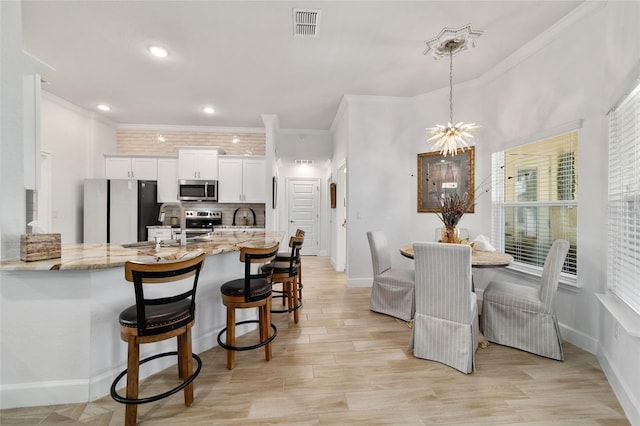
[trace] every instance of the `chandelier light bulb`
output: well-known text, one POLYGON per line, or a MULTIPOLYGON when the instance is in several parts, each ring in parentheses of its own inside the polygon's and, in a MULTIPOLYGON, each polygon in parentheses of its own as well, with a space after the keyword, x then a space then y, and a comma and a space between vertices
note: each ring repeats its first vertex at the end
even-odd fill
POLYGON ((148 49, 151 54, 157 57, 162 58, 163 58, 168 56, 168 51, 162 47, 158 46, 150 46, 148 49))

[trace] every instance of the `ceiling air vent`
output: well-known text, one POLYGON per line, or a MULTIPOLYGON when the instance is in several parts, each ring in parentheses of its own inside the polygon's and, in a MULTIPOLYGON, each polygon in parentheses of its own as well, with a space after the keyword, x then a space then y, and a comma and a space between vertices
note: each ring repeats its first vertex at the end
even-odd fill
POLYGON ((315 9, 305 9, 293 8, 293 27, 295 37, 318 37, 319 33, 319 27, 321 12, 321 10, 315 9))
POLYGON ((315 160, 308 160, 300 159, 296 159, 295 162, 295 164, 302 165, 313 165, 314 161, 315 160))

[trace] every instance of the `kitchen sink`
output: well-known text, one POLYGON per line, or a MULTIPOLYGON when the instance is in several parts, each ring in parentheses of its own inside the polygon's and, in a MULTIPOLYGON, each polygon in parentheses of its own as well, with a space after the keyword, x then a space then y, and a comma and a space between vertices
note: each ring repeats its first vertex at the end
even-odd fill
MULTIPOLYGON (((140 242, 122 244, 121 246, 125 248, 133 248, 140 249, 155 248, 157 244, 153 241, 142 241, 140 242)), ((171 247, 176 247, 180 246, 179 241, 175 240, 168 240, 160 242, 159 246, 162 248, 171 247)), ((187 238, 187 246, 191 244, 197 243, 194 238, 187 238)))

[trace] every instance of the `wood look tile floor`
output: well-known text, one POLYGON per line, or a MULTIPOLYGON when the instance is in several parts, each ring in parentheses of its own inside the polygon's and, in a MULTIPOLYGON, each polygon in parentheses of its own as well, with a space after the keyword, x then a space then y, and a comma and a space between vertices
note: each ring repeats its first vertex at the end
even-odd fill
MULTIPOLYGON (((558 362, 494 344, 477 352, 477 372, 467 375, 439 363, 415 358, 407 350, 410 331, 404 322, 368 311, 370 288, 347 288, 344 274, 334 272, 327 257, 307 257, 303 258, 304 276, 304 303, 298 324, 294 324, 290 314, 273 314, 278 333, 273 345, 273 360, 265 362, 263 349, 236 353, 236 368, 230 372, 225 365, 225 352, 218 347, 201 354, 204 368, 195 382, 195 401, 191 407, 184 407, 181 393, 158 402, 138 406, 138 423, 150 425, 254 425, 277 424, 306 425, 339 424, 384 424, 419 425, 441 424, 540 425, 628 425, 628 421, 595 357, 569 344, 564 345, 566 361, 558 362)), ((0 411, 1 425, 121 425, 124 420, 124 407, 107 396, 90 403, 8 409, 0 411)), ((141 385, 142 393, 165 389, 175 383, 175 367, 144 380, 141 385)))

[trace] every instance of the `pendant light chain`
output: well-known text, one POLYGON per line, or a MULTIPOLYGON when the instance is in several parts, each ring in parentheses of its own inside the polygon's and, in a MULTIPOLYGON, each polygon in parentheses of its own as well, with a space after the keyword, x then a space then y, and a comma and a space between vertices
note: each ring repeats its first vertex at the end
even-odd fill
POLYGON ((449 97, 450 107, 450 123, 453 123, 453 62, 452 57, 453 57, 452 53, 453 49, 449 46, 450 60, 450 71, 449 75, 450 91, 449 97))

